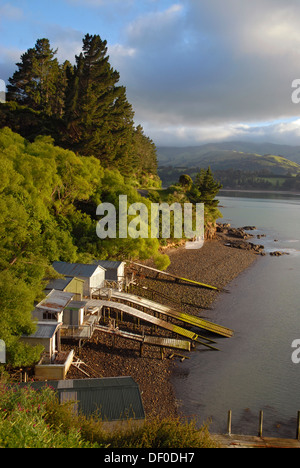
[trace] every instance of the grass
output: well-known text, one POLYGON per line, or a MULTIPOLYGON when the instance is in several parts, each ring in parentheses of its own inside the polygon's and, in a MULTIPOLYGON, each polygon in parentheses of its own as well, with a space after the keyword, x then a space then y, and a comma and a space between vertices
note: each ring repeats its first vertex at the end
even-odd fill
POLYGON ((213 448, 218 447, 211 438, 206 425, 199 430, 194 422, 182 421, 178 419, 168 419, 147 421, 137 428, 130 420, 125 428, 120 427, 111 432, 104 430, 102 422, 95 418, 74 415, 73 402, 60 405, 53 389, 46 387, 38 391, 28 387, 9 386, 5 383, 0 381, 0 448, 151 448, 213 448))

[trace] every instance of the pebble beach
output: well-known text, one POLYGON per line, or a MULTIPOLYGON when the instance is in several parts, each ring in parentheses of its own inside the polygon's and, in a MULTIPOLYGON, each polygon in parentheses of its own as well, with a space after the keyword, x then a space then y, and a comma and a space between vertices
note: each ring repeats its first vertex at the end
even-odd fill
MULTIPOLYGON (((84 363, 80 370, 72 366, 68 374, 67 379, 131 376, 139 385, 147 418, 185 416, 180 414, 174 392, 170 381, 172 374, 180 372, 181 356, 172 356, 176 351, 167 348, 163 361, 159 348, 146 346, 140 358, 139 343, 116 336, 114 344, 111 337, 97 331, 89 342, 79 349, 76 342, 64 344, 62 349, 74 349, 76 357, 84 363)), ((221 233, 213 240, 206 241, 203 247, 198 250, 187 250, 183 246, 165 251, 172 262, 166 271, 170 273, 214 286, 222 290, 235 278, 257 260, 257 254, 251 250, 228 248, 228 236, 221 233)), ((213 304, 220 292, 182 283, 176 283, 171 279, 161 276, 157 279, 155 274, 139 277, 139 284, 144 287, 145 294, 151 291, 152 299, 156 301, 186 312, 210 320, 209 314, 213 304)), ((167 332, 156 330, 156 334, 162 335, 167 332)), ((148 262, 143 262, 149 266, 155 266, 148 262)), ((119 324, 120 329, 124 329, 123 324, 119 324)), ((179 353, 188 356, 189 352, 179 353)), ((146 329, 145 333, 151 332, 146 329)))

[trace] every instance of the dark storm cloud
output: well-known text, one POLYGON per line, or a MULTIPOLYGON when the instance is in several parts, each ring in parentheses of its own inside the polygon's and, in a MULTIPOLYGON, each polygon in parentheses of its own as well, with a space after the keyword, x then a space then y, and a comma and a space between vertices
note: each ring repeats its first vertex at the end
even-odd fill
MULTIPOLYGON (((253 0, 248 2, 233 0, 207 0, 197 1, 187 0, 178 3, 161 12, 141 16, 127 27, 123 45, 128 46, 134 53, 123 61, 121 56, 118 63, 128 88, 128 93, 139 118, 147 123, 148 128, 159 129, 153 132, 162 138, 161 126, 166 127, 166 134, 172 129, 181 135, 195 135, 195 140, 204 138, 203 126, 208 129, 207 137, 211 137, 211 126, 224 130, 223 134, 236 135, 247 131, 247 126, 239 127, 243 124, 283 119, 298 115, 299 110, 291 101, 291 84, 293 79, 300 76, 300 4, 294 1, 253 0)), ((264 126, 264 132, 270 130, 271 126, 264 126)))
MULTIPOLYGON (((2 30, 9 32, 11 20, 18 28, 25 27, 27 35, 33 30, 28 47, 32 47, 38 37, 49 37, 54 48, 59 47, 59 60, 71 59, 80 52, 82 36, 88 32, 100 34, 102 38, 108 40, 110 60, 113 66, 120 72, 122 84, 126 85, 128 98, 133 105, 136 116, 136 123, 141 123, 150 136, 159 144, 170 143, 194 144, 198 142, 230 138, 275 138, 292 142, 299 138, 300 123, 297 117, 300 111, 300 106, 291 102, 291 85, 293 80, 300 77, 300 2, 295 0, 129 0, 122 2, 118 0, 65 0, 60 3, 63 20, 58 15, 47 22, 44 15, 43 22, 31 11, 14 8, 7 2, 0 8, 2 30), (85 30, 92 20, 94 29, 90 31, 85 30), (83 21, 74 22, 81 11, 83 21)), ((22 49, 21 43, 12 45, 3 40, 0 49, 0 78, 5 79, 11 75, 20 56, 27 48, 22 49)))

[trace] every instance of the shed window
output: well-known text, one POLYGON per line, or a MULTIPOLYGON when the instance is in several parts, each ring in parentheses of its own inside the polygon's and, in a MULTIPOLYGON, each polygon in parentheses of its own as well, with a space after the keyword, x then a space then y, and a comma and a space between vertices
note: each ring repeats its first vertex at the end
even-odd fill
POLYGON ((57 315, 49 312, 44 312, 43 315, 43 320, 52 320, 56 321, 57 320, 56 316, 57 315))

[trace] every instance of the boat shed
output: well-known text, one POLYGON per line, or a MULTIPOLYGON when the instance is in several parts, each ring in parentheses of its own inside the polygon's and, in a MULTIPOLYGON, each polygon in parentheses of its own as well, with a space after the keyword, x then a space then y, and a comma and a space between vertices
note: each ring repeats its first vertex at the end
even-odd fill
POLYGON ((125 273, 125 262, 119 261, 110 261, 108 260, 104 261, 100 260, 102 261, 97 261, 96 264, 101 266, 102 267, 106 270, 105 277, 106 280, 115 281, 121 281, 124 279, 125 273))
POLYGON ((38 304, 33 312, 33 317, 38 319, 38 321, 49 320, 59 322, 63 322, 63 314, 64 308, 74 299, 74 294, 53 290, 38 304))
POLYGON ((111 377, 107 378, 81 379, 41 382, 23 383, 22 386, 29 385, 36 389, 39 389, 46 385, 50 386, 58 393, 60 402, 74 401, 74 409, 77 414, 82 414, 87 417, 92 416, 96 416, 100 418, 108 429, 113 429, 116 424, 132 422, 141 423, 145 420, 145 414, 139 387, 132 377, 111 377))
POLYGON ((57 290, 59 291, 73 293, 74 295, 74 300, 82 301, 83 295, 83 289, 85 281, 82 279, 70 276, 65 276, 64 278, 58 279, 52 279, 47 285, 44 292, 48 293, 53 290, 57 290))
POLYGON ((60 274, 67 276, 75 277, 84 280, 83 291, 84 297, 89 297, 92 295, 93 291, 98 290, 104 286, 105 278, 105 268, 99 265, 95 264, 83 264, 75 263, 75 264, 64 262, 59 262, 55 261, 52 265, 55 270, 60 274))
POLYGON ((50 323, 38 322, 36 332, 30 335, 22 335, 20 339, 24 344, 28 344, 32 346, 41 345, 44 347, 45 351, 51 360, 53 358, 56 352, 60 350, 60 340, 59 333, 60 323, 50 323))

